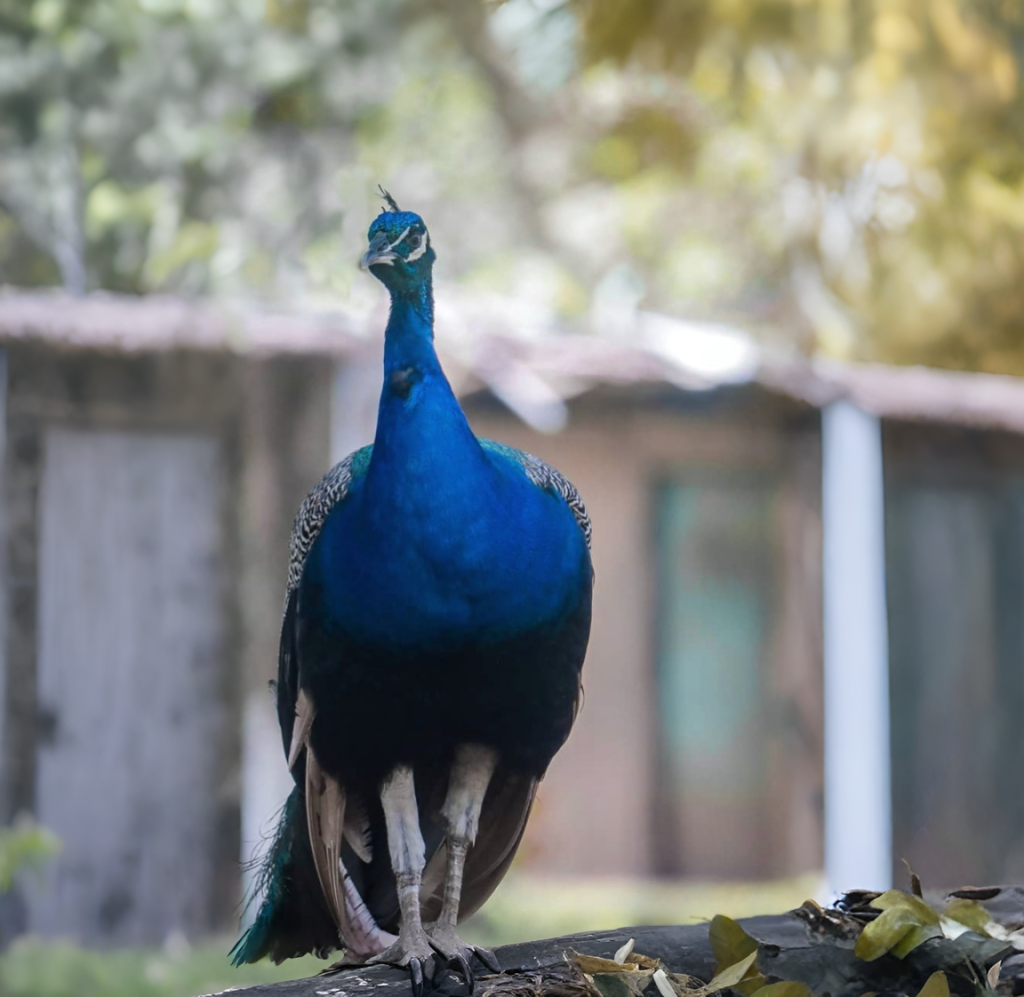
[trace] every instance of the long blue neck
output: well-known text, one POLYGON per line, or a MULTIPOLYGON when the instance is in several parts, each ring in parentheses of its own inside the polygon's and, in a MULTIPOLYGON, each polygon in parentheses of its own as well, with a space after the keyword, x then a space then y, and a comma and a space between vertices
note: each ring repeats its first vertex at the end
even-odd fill
POLYGON ((441 371, 433 344, 434 333, 433 329, 434 315, 432 286, 429 280, 407 294, 391 293, 391 310, 385 332, 385 347, 384 364, 385 384, 382 403, 388 394, 388 381, 395 371, 421 366, 441 371))
POLYGON ((392 293, 391 312, 385 333, 384 380, 379 406, 376 436, 367 482, 376 502, 410 512, 414 506, 446 499, 448 490, 456 490, 461 475, 477 473, 486 466, 486 459, 470 428, 439 363, 433 343, 433 305, 432 290, 429 280, 410 294, 392 293))

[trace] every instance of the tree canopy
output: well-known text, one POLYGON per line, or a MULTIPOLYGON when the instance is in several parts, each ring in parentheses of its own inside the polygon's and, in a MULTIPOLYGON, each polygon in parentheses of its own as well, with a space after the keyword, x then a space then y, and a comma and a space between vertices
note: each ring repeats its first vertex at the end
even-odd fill
MULTIPOLYGON (((766 273, 792 325, 804 323, 816 346, 841 355, 1024 373, 1024 104, 1018 77, 1024 46, 1024 6, 1002 0, 756 0, 746 3, 682 0, 592 0, 581 6, 582 64, 682 84, 678 99, 664 93, 624 108, 607 136, 621 136, 614 167, 623 172, 639 169, 646 148, 666 166, 677 147, 694 149, 689 176, 695 190, 713 185, 736 206, 741 229, 728 234, 716 216, 702 235, 729 262, 738 258, 727 239, 737 235, 752 252, 745 288, 766 273), (638 119, 647 123, 636 141, 628 132, 638 119)), ((683 238, 693 239, 694 226, 687 224, 683 238)))
POLYGON ((18 284, 260 297, 301 302, 337 302, 363 292, 352 277, 379 181, 429 219, 445 279, 534 300, 562 320, 609 328, 636 307, 736 321, 789 348, 848 357, 1024 373, 1024 108, 1018 72, 1024 53, 1024 7, 1010 0, 342 0, 0 0, 0 280, 18 284))

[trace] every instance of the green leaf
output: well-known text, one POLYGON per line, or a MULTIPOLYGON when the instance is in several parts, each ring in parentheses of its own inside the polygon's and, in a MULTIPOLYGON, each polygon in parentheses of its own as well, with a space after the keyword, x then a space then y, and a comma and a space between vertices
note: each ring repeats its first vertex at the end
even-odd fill
POLYGON ((954 898, 947 906, 943 913, 943 916, 964 925, 979 934, 984 936, 988 935, 987 927, 992 920, 990 914, 976 901, 954 898))
MULTIPOLYGON (((712 994, 730 987, 737 987, 741 982, 746 980, 749 971, 753 968, 757 955, 756 949, 742 959, 718 972, 705 989, 707 994, 712 994)), ((763 978, 758 972, 757 977, 758 981, 763 982, 763 978)))
POLYGON ((814 997, 813 993, 805 983, 794 981, 782 981, 764 986, 754 992, 753 997, 814 997))
POLYGON ((717 963, 716 971, 720 972, 725 968, 735 964, 750 954, 757 952, 758 944, 734 919, 718 914, 712 920, 709 927, 709 941, 717 963))
MULTIPOLYGON (((742 962, 745 958, 752 957, 750 964, 751 968, 758 952, 758 944, 734 919, 718 914, 711 922, 709 929, 709 938, 713 953, 716 959, 716 973, 721 975, 742 962)), ((764 978, 755 967, 747 976, 724 986, 732 986, 748 996, 764 984, 764 978)))
POLYGON ((892 949, 892 954, 902 959, 918 946, 930 938, 943 937, 943 933, 939 925, 920 925, 911 929, 892 949))
POLYGON ((950 997, 950 990, 947 978, 945 973, 941 971, 937 971, 931 975, 917 995, 917 997, 950 997))
POLYGON ((898 890, 889 890, 881 895, 871 902, 871 906, 882 911, 900 908, 906 908, 910 910, 920 924, 939 924, 939 916, 937 912, 921 899, 898 890))
POLYGON ((26 819, 19 819, 12 827, 0 828, 0 894, 11 889, 16 875, 22 870, 32 868, 39 869, 53 856, 60 851, 60 840, 47 830, 26 819))
POLYGON ((153 285, 160 285, 177 269, 194 260, 204 260, 212 257, 218 246, 218 232, 216 226, 196 220, 190 220, 183 223, 178 229, 169 246, 152 254, 147 261, 145 269, 148 278, 153 285))
POLYGON ((597 973, 592 976, 595 986, 603 997, 634 997, 633 992, 624 979, 622 973, 597 973))
POLYGON ((888 910, 864 927, 856 943, 854 951, 861 960, 872 962, 893 949, 918 923, 909 909, 902 907, 888 910))
POLYGON ((941 936, 939 915, 921 899, 897 890, 890 890, 872 901, 871 906, 884 911, 879 917, 865 926, 855 946, 855 955, 866 961, 873 961, 890 951, 901 960, 910 952, 929 938, 941 936))

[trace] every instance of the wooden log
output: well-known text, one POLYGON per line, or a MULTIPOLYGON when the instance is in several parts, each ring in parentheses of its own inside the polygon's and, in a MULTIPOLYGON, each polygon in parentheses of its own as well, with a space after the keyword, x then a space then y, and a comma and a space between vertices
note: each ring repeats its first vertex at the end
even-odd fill
MULTIPOLYGON (((508 973, 564 964, 566 952, 571 949, 587 954, 610 958, 629 938, 634 938, 636 951, 659 958, 674 971, 710 979, 714 972, 715 963, 708 938, 708 924, 681 926, 640 926, 577 934, 502 946, 495 950, 500 966, 508 973)), ((305 979, 231 990, 223 992, 248 997, 367 997, 372 993, 384 994, 388 997, 412 997, 408 973, 384 965, 343 970, 335 974, 317 976, 305 979)), ((484 987, 479 981, 475 992, 481 993, 484 987)))
MULTIPOLYGON (((758 943, 757 968, 767 981, 786 980, 803 982, 818 997, 859 997, 866 992, 917 994, 935 971, 945 971, 953 997, 984 997, 986 973, 999 963, 1000 994, 1024 994, 1024 957, 1008 942, 968 933, 956 939, 932 937, 901 959, 889 953, 868 963, 856 956, 853 949, 863 922, 834 910, 823 911, 810 901, 795 912, 739 920, 744 931, 758 943)), ((709 922, 677 926, 638 926, 577 934, 504 946, 494 952, 505 974, 513 975, 544 969, 554 971, 567 968, 569 950, 610 959, 629 939, 634 939, 634 952, 659 959, 666 971, 710 981, 718 969, 709 938, 709 922)), ((389 966, 350 969, 306 979, 225 991, 250 997, 363 997, 382 992, 388 997, 411 997, 409 974, 389 966)), ((998 898, 984 904, 996 920, 1015 926, 1024 921, 1024 887, 1003 887, 998 898)), ((453 975, 442 981, 434 997, 466 997, 461 980, 453 975)), ((480 997, 498 981, 494 977, 478 979, 474 994, 480 997)), ((534 990, 526 977, 520 992, 534 990)), ((644 994, 657 993, 652 986, 644 994)))

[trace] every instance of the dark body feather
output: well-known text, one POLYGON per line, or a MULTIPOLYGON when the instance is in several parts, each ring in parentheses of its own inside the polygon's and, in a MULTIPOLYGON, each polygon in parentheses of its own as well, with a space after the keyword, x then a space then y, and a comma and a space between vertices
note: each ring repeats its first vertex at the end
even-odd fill
POLYGON ((567 737, 576 713, 591 613, 590 525, 577 492, 561 475, 533 456, 474 437, 437 361, 433 346, 429 281, 407 295, 395 294, 385 340, 385 373, 374 446, 361 449, 328 473, 307 499, 296 521, 280 650, 277 702, 285 753, 293 752, 296 784, 264 876, 264 903, 256 922, 234 951, 237 963, 270 954, 275 960, 319 949, 335 928, 328 904, 298 888, 275 890, 282 883, 308 882, 308 850, 278 845, 308 831, 303 806, 306 758, 292 750, 301 695, 316 706, 306 742, 319 767, 343 788, 349 822, 341 852, 343 866, 374 924, 385 932, 398 930, 399 906, 378 789, 398 764, 412 766, 427 863, 421 893, 424 918, 436 917, 445 865, 445 831, 440 814, 454 754, 459 745, 476 744, 496 750, 499 762, 484 799, 478 839, 467 855, 460 916, 479 907, 499 882, 518 847, 538 781, 567 737))

